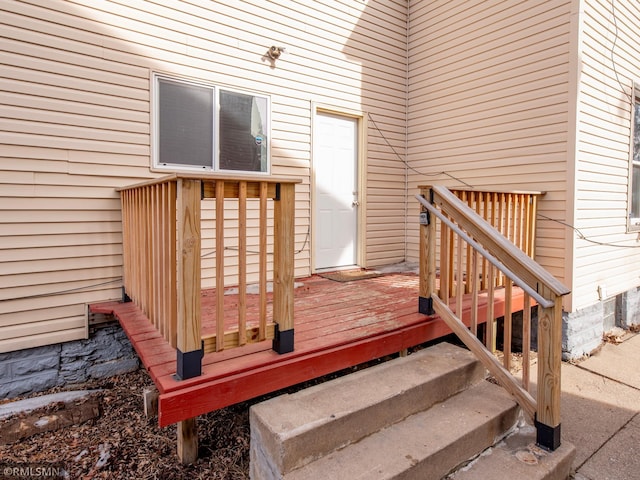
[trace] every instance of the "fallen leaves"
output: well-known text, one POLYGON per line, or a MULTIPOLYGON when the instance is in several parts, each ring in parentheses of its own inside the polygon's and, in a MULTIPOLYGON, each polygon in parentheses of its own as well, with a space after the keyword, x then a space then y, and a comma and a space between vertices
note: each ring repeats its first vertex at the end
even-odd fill
POLYGON ((0 457, 6 463, 26 464, 31 463, 62 464, 69 473, 69 479, 93 480, 102 478, 128 480, 133 478, 146 480, 175 479, 199 479, 240 480, 249 478, 249 403, 237 405, 198 417, 199 459, 192 465, 181 465, 176 454, 176 427, 158 428, 156 418, 149 419, 143 415, 142 388, 153 384, 144 369, 92 384, 81 388, 103 388, 101 403, 103 409, 101 416, 87 422, 36 435, 12 444, 0 446, 0 457))

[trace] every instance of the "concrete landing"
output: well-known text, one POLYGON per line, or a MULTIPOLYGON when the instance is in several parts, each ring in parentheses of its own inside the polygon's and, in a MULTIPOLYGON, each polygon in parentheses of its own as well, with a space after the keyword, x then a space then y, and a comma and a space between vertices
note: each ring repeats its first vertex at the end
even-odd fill
MULTIPOLYGON (((572 478, 579 480, 638 480, 640 476, 640 399, 640 335, 629 334, 621 344, 605 343, 600 351, 587 359, 574 364, 563 362, 561 373, 561 398, 562 442, 572 443, 576 448, 576 454, 572 467, 572 478)), ((533 364, 530 378, 537 379, 537 365, 533 364)), ((535 382, 531 387, 535 394, 535 382)))
POLYGON ((606 343, 598 353, 575 365, 563 364, 562 376, 562 413, 564 438, 576 444, 577 454, 574 466, 576 480, 634 480, 640 478, 640 394, 640 334, 630 335, 620 344, 606 343))
POLYGON ((565 441, 557 450, 552 453, 535 446, 536 432, 534 427, 525 424, 504 440, 486 451, 471 463, 446 479, 451 480, 495 480, 502 479, 506 480, 515 479, 540 480, 564 480, 569 477, 576 449, 573 444, 565 441))

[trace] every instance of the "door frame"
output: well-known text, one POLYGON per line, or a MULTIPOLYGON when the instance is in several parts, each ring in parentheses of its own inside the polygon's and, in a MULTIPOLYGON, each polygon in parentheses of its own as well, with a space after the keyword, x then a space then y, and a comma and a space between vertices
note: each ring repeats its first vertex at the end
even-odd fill
POLYGON ((316 122, 316 115, 325 114, 345 117, 357 120, 356 132, 357 138, 356 178, 357 198, 359 204, 357 214, 356 237, 356 266, 366 267, 366 180, 366 173, 367 143, 366 139, 367 125, 367 117, 365 113, 353 110, 343 109, 312 102, 311 107, 311 145, 310 180, 311 200, 310 207, 311 229, 310 243, 311 263, 311 272, 316 274, 316 255, 315 251, 316 239, 316 220, 315 216, 317 198, 316 193, 316 183, 314 163, 314 156, 315 148, 314 141, 316 122))

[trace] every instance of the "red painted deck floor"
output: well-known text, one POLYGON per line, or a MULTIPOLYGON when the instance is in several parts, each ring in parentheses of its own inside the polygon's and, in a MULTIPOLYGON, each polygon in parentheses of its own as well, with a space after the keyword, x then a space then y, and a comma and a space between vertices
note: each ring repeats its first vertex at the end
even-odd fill
MULTIPOLYGON (((295 289, 295 351, 281 356, 271 350, 271 340, 204 355, 202 376, 182 381, 175 380, 176 352, 164 339, 138 307, 131 303, 114 302, 91 305, 91 312, 112 314, 118 319, 159 390, 159 425, 164 426, 281 389, 411 347, 449 334, 450 330, 437 316, 429 317, 418 313, 418 278, 416 274, 396 273, 373 278, 342 283, 315 276, 297 281, 303 285, 295 289)), ((202 294, 203 331, 212 331, 216 297, 209 289, 202 294)), ((257 317, 257 295, 249 295, 247 318, 257 317)), ((504 311, 504 302, 499 289, 496 293, 495 315, 500 317, 504 311)), ((514 288, 513 311, 523 308, 519 289, 514 288)), ((480 295, 479 322, 485 322, 486 297, 480 295)), ((224 302, 231 307, 237 300, 237 295, 227 295, 224 302)), ((465 299, 467 316, 471 299, 465 299)))

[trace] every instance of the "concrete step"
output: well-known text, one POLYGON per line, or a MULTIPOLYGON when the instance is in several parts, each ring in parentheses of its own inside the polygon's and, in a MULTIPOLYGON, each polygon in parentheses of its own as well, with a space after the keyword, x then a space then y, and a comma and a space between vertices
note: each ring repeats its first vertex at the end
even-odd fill
POLYGON ((563 441, 560 447, 552 453, 535 446, 536 432, 533 426, 524 424, 498 444, 488 449, 477 458, 449 476, 446 480, 507 480, 516 479, 539 480, 565 480, 569 477, 576 452, 575 446, 569 442, 563 441))
POLYGON ((514 426, 520 411, 513 400, 500 387, 484 381, 425 411, 417 413, 405 419, 342 449, 335 451, 316 461, 281 476, 287 480, 308 480, 325 478, 335 480, 440 479, 458 466, 495 443, 497 439, 514 426))
POLYGON ((309 388, 291 395, 284 395, 253 406, 251 410, 251 467, 254 479, 278 478, 350 444, 358 442, 376 432, 443 401, 477 383, 484 383, 484 370, 471 353, 463 349, 443 343, 422 351, 309 388))

